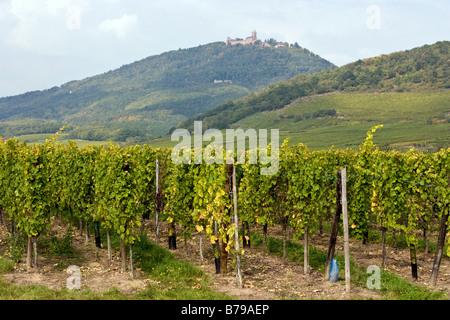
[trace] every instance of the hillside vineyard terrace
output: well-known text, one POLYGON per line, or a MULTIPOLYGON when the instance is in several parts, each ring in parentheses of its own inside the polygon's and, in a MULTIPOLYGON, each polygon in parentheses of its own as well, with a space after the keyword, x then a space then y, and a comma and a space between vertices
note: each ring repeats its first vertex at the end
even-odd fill
POLYGON ((271 129, 270 140, 270 144, 268 144, 268 129, 260 129, 258 132, 254 129, 225 129, 225 147, 226 155, 224 159, 224 138, 222 132, 217 129, 208 129, 203 134, 203 126, 202 121, 194 121, 194 136, 186 129, 178 129, 174 130, 171 136, 171 141, 181 141, 172 149, 171 156, 173 164, 191 164, 192 160, 192 144, 194 147, 193 154, 194 164, 201 164, 203 160, 208 164, 224 164, 235 164, 234 154, 236 149, 236 164, 246 164, 246 143, 248 138, 248 164, 258 164, 258 156, 259 154, 260 175, 273 175, 278 172, 279 164, 279 129, 271 129), (210 141, 214 140, 203 149, 203 141, 210 141), (235 149, 235 139, 238 143, 235 149))

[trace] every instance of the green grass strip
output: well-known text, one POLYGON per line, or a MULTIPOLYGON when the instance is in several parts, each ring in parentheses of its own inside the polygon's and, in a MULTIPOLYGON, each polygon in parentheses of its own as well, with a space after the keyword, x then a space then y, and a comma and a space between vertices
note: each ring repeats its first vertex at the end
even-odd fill
POLYGON ((233 298, 223 293, 218 293, 209 287, 210 277, 197 267, 185 261, 177 259, 173 253, 150 240, 145 234, 140 234, 140 241, 136 243, 133 250, 136 260, 136 266, 148 274, 155 284, 150 285, 147 290, 135 295, 136 298, 164 299, 185 300, 228 300, 233 298))

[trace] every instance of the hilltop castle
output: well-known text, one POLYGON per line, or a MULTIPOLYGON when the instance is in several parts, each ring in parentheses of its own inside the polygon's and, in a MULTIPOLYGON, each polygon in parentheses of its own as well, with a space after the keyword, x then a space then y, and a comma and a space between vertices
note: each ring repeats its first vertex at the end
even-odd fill
POLYGON ((233 46, 238 44, 247 45, 253 44, 258 40, 257 37, 257 32, 254 30, 252 33, 251 37, 247 37, 245 40, 239 39, 230 39, 232 38, 228 37, 226 42, 228 46, 229 45, 233 46))
MULTIPOLYGON (((227 39, 225 44, 233 46, 238 45, 252 45, 258 42, 259 42, 260 46, 265 47, 270 47, 271 45, 270 43, 266 41, 262 42, 257 39, 257 33, 254 29, 251 36, 246 38, 245 40, 237 38, 232 40, 229 36, 227 39)), ((289 44, 281 42, 276 42, 274 45, 275 48, 287 46, 289 46, 289 44)))

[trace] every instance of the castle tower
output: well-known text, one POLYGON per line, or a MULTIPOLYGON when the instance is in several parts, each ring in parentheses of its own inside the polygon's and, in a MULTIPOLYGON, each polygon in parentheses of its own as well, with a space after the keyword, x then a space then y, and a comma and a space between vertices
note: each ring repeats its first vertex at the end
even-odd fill
POLYGON ((252 38, 255 42, 257 39, 257 34, 256 30, 253 30, 252 34, 252 38))

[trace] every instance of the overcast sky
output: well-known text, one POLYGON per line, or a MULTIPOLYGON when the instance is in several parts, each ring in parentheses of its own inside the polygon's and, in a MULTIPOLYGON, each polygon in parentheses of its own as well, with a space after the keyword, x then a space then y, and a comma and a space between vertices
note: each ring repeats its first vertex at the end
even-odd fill
POLYGON ((47 89, 74 80, 78 80, 108 71, 149 56, 181 48, 187 48, 218 41, 225 41, 228 36, 246 38, 255 28, 259 39, 275 38, 279 41, 295 42, 339 66, 361 59, 412 48, 449 39, 450 27, 450 0, 373 0, 369 1, 351 0, 111 0, 0 0, 0 97, 19 94, 29 91, 47 89))

